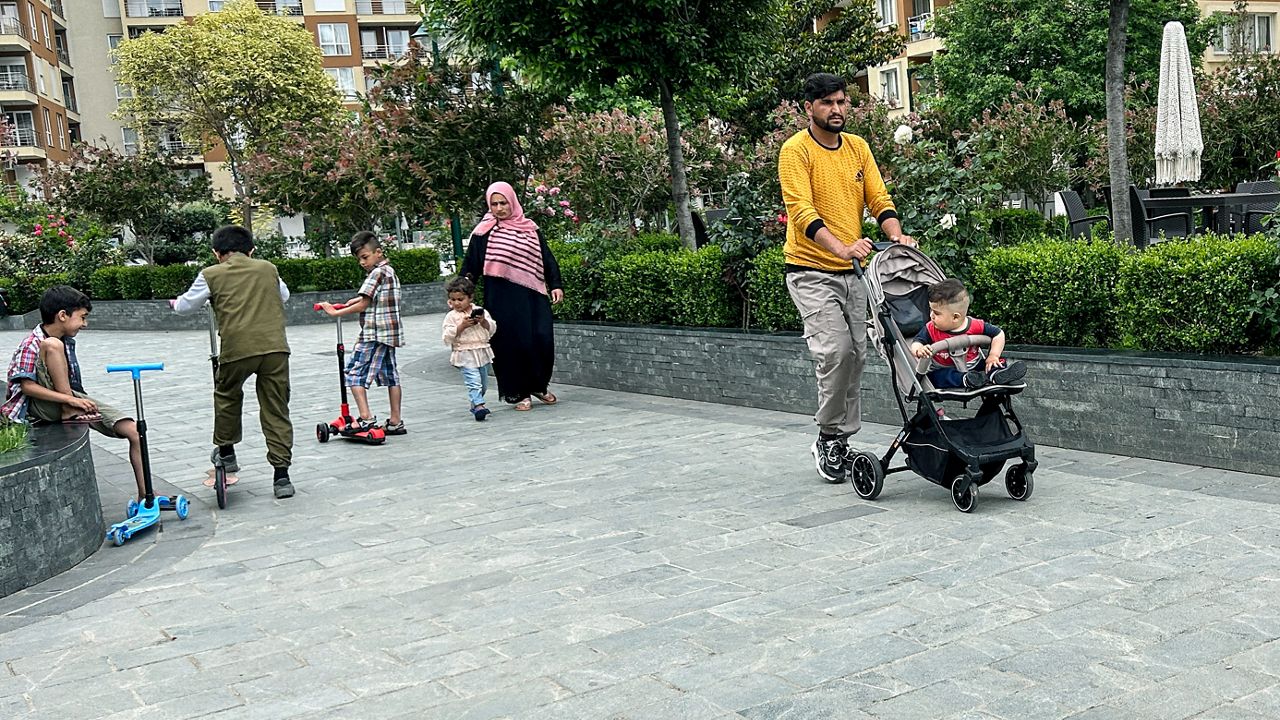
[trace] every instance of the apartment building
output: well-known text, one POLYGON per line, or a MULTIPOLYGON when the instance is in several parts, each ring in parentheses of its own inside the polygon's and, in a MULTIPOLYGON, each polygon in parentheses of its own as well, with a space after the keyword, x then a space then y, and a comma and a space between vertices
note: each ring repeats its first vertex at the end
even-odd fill
MULTIPOLYGON (((229 193, 231 180, 223 167, 225 155, 217 150, 202 153, 184 143, 177 133, 167 128, 140 129, 125 126, 112 117, 120 101, 131 90, 116 83, 112 70, 112 52, 122 40, 187 21, 199 14, 219 11, 226 0, 52 0, 70 3, 73 19, 69 37, 82 73, 83 90, 77 98, 81 111, 78 132, 86 141, 105 142, 123 152, 135 152, 141 142, 154 142, 185 165, 212 174, 216 186, 229 193)), ((370 81, 365 69, 398 58, 407 52, 410 36, 422 20, 411 0, 256 0, 261 10, 293 19, 309 31, 322 51, 324 68, 350 107, 358 107, 358 95, 367 91, 370 81)))
POLYGON ((4 113, 7 131, 0 139, 0 165, 6 185, 30 183, 38 167, 48 162, 65 161, 80 119, 75 91, 75 76, 69 51, 67 18, 61 0, 0 0, 0 108, 4 113))
MULTIPOLYGON (((856 79, 862 90, 888 102, 897 114, 921 111, 927 104, 933 90, 920 82, 918 71, 937 54, 945 51, 942 41, 932 33, 932 21, 935 13, 950 4, 951 0, 875 0, 883 28, 895 28, 906 40, 906 46, 902 54, 882 65, 870 67, 856 79)), ((1211 71, 1226 63, 1234 47, 1241 42, 1247 52, 1268 53, 1275 51, 1277 21, 1280 14, 1280 0, 1253 0, 1248 4, 1244 32, 1238 35, 1229 28, 1224 28, 1205 52, 1204 69, 1211 71)), ((1234 9, 1231 0, 1200 0, 1199 5, 1203 17, 1215 12, 1231 13, 1234 9)))

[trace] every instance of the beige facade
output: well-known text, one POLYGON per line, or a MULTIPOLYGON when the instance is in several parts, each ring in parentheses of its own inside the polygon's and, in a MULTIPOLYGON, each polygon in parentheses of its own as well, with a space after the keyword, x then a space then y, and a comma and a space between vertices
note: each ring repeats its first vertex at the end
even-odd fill
MULTIPOLYGON (((111 50, 119 38, 136 37, 143 32, 157 30, 221 8, 225 0, 61 0, 73 4, 76 21, 73 38, 78 63, 87 68, 85 82, 90 91, 80 91, 81 135, 88 142, 104 138, 113 147, 126 153, 136 149, 139 139, 135 129, 124 127, 112 117, 120 97, 129 91, 116 85, 111 69, 111 50)), ((263 11, 292 18, 309 30, 322 51, 325 72, 331 76, 349 107, 358 108, 359 96, 367 92, 366 68, 395 59, 407 52, 409 39, 421 20, 413 0, 257 0, 257 4, 263 11)), ((220 193, 231 195, 230 174, 225 170, 224 155, 216 150, 200 154, 172 134, 161 132, 158 139, 163 149, 210 173, 220 193)))

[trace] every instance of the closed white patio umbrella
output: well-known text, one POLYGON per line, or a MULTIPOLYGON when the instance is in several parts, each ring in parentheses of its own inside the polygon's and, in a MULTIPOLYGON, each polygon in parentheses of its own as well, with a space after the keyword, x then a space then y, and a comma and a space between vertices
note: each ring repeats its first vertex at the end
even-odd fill
POLYGON ((1194 82, 1184 27, 1177 21, 1165 24, 1162 44, 1155 144, 1156 183, 1162 185, 1196 181, 1200 178, 1203 143, 1194 82))

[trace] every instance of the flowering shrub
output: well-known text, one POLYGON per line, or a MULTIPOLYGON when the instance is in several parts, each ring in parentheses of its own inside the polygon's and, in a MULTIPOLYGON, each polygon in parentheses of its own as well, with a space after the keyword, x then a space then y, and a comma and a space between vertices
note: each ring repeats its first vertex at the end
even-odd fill
POLYGON ((64 283, 87 289, 91 275, 97 268, 123 263, 124 256, 102 227, 86 220, 53 212, 45 205, 20 197, 20 199, 0 201, 0 278, 8 278, 12 287, 11 311, 22 312, 32 309, 44 285, 64 283), (48 279, 57 276, 58 283, 48 279))
POLYGON ((544 235, 549 238, 563 238, 580 222, 580 218, 560 186, 550 185, 534 179, 526 189, 522 203, 526 216, 535 221, 543 231, 544 235))

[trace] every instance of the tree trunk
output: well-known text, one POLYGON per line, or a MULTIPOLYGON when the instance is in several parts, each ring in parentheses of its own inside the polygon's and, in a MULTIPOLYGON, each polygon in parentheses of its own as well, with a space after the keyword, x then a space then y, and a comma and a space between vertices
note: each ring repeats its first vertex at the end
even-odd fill
POLYGON ((1125 108, 1125 74, 1124 65, 1127 40, 1127 18, 1131 0, 1110 0, 1110 17, 1105 76, 1108 154, 1112 209, 1112 225, 1116 242, 1131 243, 1134 238, 1132 209, 1130 205, 1129 187, 1130 183, 1126 145, 1125 108))
POLYGON ((672 177, 672 198, 675 204, 680 239, 684 246, 691 249, 695 247, 696 241, 689 206, 689 193, 681 140, 680 126, 673 95, 669 83, 664 79, 660 79, 659 83, 667 142, 668 155, 672 177))

